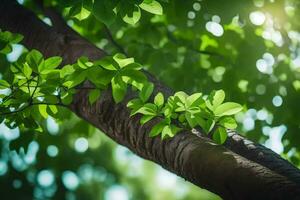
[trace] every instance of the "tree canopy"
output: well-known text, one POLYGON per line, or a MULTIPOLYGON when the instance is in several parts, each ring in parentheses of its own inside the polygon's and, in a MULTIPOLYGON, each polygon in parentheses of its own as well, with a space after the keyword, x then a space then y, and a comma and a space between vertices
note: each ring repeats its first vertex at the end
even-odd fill
POLYGON ((0 122, 1 155, 0 160, 0 179, 4 194, 9 199, 220 199, 298 199, 300 194, 300 164, 299 133, 300 116, 297 103, 300 99, 300 62, 299 4, 298 0, 239 0, 221 1, 211 0, 48 0, 22 0, 16 1, 4 0, 0 6, 0 122), (156 163, 179 176, 175 176, 150 162, 138 158, 133 153, 156 163))

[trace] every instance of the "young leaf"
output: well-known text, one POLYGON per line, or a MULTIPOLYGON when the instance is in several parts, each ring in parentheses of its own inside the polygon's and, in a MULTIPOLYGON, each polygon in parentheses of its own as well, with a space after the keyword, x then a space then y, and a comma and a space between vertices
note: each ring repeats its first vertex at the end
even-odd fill
POLYGON ((197 123, 197 118, 189 113, 190 112, 185 112, 185 116, 184 114, 186 120, 191 128, 193 128, 197 125, 198 121, 197 123))
POLYGON ((122 70, 121 73, 120 73, 123 78, 124 81, 129 83, 135 81, 138 83, 144 83, 148 80, 147 79, 144 73, 140 72, 142 71, 133 70, 129 69, 128 71, 125 67, 124 69, 126 70, 122 70))
POLYGON ((204 129, 206 133, 210 133, 214 127, 215 125, 215 120, 210 119, 206 120, 206 126, 201 128, 205 128, 204 129))
POLYGON ((89 102, 91 106, 94 102, 96 102, 96 101, 99 97, 101 93, 99 89, 92 89, 89 93, 89 102))
POLYGON ((222 90, 216 90, 218 91, 214 91, 210 94, 206 103, 208 108, 213 111, 220 105, 222 104, 225 98, 225 92, 222 90))
POLYGON ((41 69, 38 70, 40 71, 45 70, 45 69, 49 70, 57 68, 61 63, 62 62, 62 58, 58 56, 53 56, 55 57, 51 57, 45 60, 44 63, 44 69, 39 70, 41 69))
POLYGON ((43 117, 46 119, 48 116, 47 109, 47 105, 43 105, 42 103, 42 105, 38 105, 38 108, 41 115, 43 117))
POLYGON ((139 7, 135 5, 132 11, 132 13, 124 13, 122 16, 123 21, 124 21, 129 24, 133 25, 137 23, 139 20, 141 16, 141 12, 139 7))
POLYGON ((82 6, 75 6, 71 8, 69 14, 70 12, 70 15, 81 21, 82 20, 87 19, 85 18, 89 17, 90 13, 90 11, 85 8, 81 5, 82 6))
POLYGON ((83 69, 86 69, 93 66, 93 63, 88 61, 88 58, 83 56, 84 57, 80 57, 77 61, 78 66, 83 69))
POLYGON ((60 78, 64 78, 66 76, 70 75, 74 72, 75 72, 74 66, 72 65, 67 65, 63 67, 60 71, 60 78))
POLYGON ((141 117, 140 122, 142 125, 146 123, 155 117, 156 116, 150 115, 145 115, 141 117))
POLYGON ((130 69, 135 70, 139 70, 143 68, 141 64, 137 63, 131 63, 127 65, 126 64, 126 69, 129 70, 130 69))
POLYGON ((23 72, 26 78, 29 79, 30 78, 32 73, 32 69, 29 67, 27 63, 25 63, 23 68, 23 72))
POLYGON ((162 7, 159 2, 158 2, 154 0, 154 1, 147 3, 145 1, 140 4, 139 6, 144 10, 153 14, 160 15, 164 14, 163 13, 163 11, 162 7))
POLYGON ((126 58, 126 56, 122 54, 118 53, 114 55, 113 58, 119 65, 121 69, 122 68, 132 63, 134 63, 134 58, 126 58))
POLYGON ((151 83, 148 83, 147 85, 146 83, 139 94, 140 99, 144 102, 148 102, 147 101, 151 95, 153 91, 154 87, 155 86, 151 83))
POLYGON ((164 103, 164 97, 162 93, 160 92, 155 96, 154 100, 154 104, 159 107, 161 107, 164 103))
POLYGON ((167 137, 173 137, 182 129, 177 127, 176 126, 171 124, 172 125, 168 125, 164 126, 164 129, 163 127, 161 138, 163 139, 167 137))
POLYGON ((174 94, 174 99, 176 102, 180 102, 185 103, 186 101, 186 99, 188 96, 185 92, 181 91, 177 92, 174 94))
POLYGON ((144 104, 140 99, 132 99, 132 100, 128 102, 127 107, 131 109, 131 113, 130 116, 132 116, 136 114, 137 112, 144 104))
POLYGON ((198 106, 204 103, 204 100, 201 98, 202 94, 203 93, 194 93, 196 94, 192 94, 192 95, 187 97, 186 102, 187 106, 190 107, 198 106))
POLYGON ((172 133, 171 126, 169 125, 165 125, 162 131, 161 139, 162 138, 163 139, 167 137, 173 137, 174 135, 172 133))
POLYGON ((239 104, 232 102, 227 102, 225 103, 220 105, 215 109, 214 114, 219 117, 222 116, 233 115, 241 111, 242 110, 242 106, 239 104))
POLYGON ((99 65, 105 69, 108 70, 115 71, 119 69, 119 67, 115 61, 110 57, 107 57, 103 58, 94 62, 94 65, 99 65))
POLYGON ((122 77, 116 76, 112 79, 111 83, 112 85, 112 94, 115 102, 118 103, 122 101, 125 96, 127 90, 127 86, 125 82, 124 83, 122 79, 120 78, 122 77))
POLYGON ((162 131, 165 125, 165 123, 163 122, 161 122, 152 127, 151 132, 150 130, 149 136, 152 137, 159 135, 162 131))
POLYGON ((55 114, 58 112, 57 106, 55 105, 50 105, 48 106, 52 113, 55 114))
POLYGON ((35 50, 31 50, 26 56, 26 60, 29 66, 29 67, 33 69, 33 71, 37 72, 38 71, 38 67, 41 63, 43 61, 43 57, 41 53, 39 51, 35 50))
POLYGON ((140 113, 144 115, 149 115, 156 116, 157 114, 157 108, 154 104, 148 103, 146 104, 137 111, 136 113, 140 113))
POLYGON ((219 122, 219 124, 223 126, 228 129, 235 129, 237 126, 237 124, 234 118, 230 117, 226 117, 222 118, 219 122))
POLYGON ((0 80, 0 89, 5 89, 10 87, 10 85, 7 81, 3 80, 0 80))
POLYGON ((222 144, 226 141, 227 137, 227 133, 225 129, 226 128, 221 127, 217 127, 219 128, 213 133, 213 139, 216 143, 221 144, 222 144))

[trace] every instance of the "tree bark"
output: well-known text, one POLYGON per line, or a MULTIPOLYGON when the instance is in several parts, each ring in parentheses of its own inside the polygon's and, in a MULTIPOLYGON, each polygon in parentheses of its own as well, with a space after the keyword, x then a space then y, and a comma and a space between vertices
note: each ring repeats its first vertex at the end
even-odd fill
MULTIPOLYGON (((124 101, 118 104, 114 103, 110 90, 105 91, 99 100, 91 107, 88 102, 87 90, 78 90, 70 109, 76 114, 101 130, 116 142, 125 146, 138 155, 154 162, 200 187, 205 188, 219 195, 225 199, 300 199, 300 174, 299 170, 270 150, 258 144, 252 142, 233 132, 224 145, 217 145, 208 138, 185 131, 180 133, 174 137, 163 141, 158 137, 152 138, 148 137, 149 130, 160 119, 155 119, 142 126, 139 122, 140 116, 130 117, 125 103, 136 94, 130 92, 124 101)), ((93 60, 103 57, 106 53, 83 38, 61 22, 53 23, 59 25, 52 27, 48 26, 38 19, 34 13, 11 1, 5 0, 0 5, 0 29, 21 33, 25 37, 23 43, 29 49, 35 48, 42 52, 46 57, 58 55, 63 57, 65 63, 74 63, 78 57, 85 55, 93 60)), ((155 90, 163 92, 166 96, 170 95, 170 89, 164 86, 148 73, 149 78, 155 85, 155 90)), ((61 20, 54 16, 53 21, 61 20)))

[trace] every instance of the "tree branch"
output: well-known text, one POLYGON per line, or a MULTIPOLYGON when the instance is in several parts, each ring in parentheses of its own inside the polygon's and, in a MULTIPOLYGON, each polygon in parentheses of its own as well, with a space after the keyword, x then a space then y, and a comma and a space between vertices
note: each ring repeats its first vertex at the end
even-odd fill
MULTIPOLYGON (((248 146, 240 145, 235 138, 224 146, 216 144, 209 139, 185 131, 168 140, 162 140, 158 137, 152 138, 148 137, 148 133, 157 120, 156 118, 142 126, 139 122, 140 116, 130 117, 126 104, 129 99, 136 94, 130 93, 124 101, 118 104, 114 103, 110 90, 104 91, 100 100, 91 106, 88 101, 88 90, 79 90, 70 108, 79 116, 103 131, 114 140, 130 149, 137 154, 146 159, 151 160, 191 182, 207 189, 220 195, 225 199, 297 199, 300 195, 300 184, 292 176, 299 176, 299 171, 284 160, 274 154, 269 153, 265 147, 254 145, 255 151, 248 146), (275 166, 281 165, 281 169, 277 171, 275 166), (291 172, 286 174, 285 169, 291 172), (263 152, 263 156, 257 157, 263 152)), ((36 48, 48 56, 61 55, 66 63, 72 63, 83 54, 93 60, 102 57, 105 53, 81 37, 72 37, 44 24, 31 12, 18 5, 6 2, 0 5, 0 27, 13 32, 19 32, 25 36, 24 44, 29 48, 36 48), (26 24, 30 24, 29 28, 26 24)), ((170 89, 164 86, 148 73, 150 79, 155 85, 155 90, 163 92, 166 96, 170 95, 170 89)), ((242 143, 247 144, 247 140, 241 137, 242 143)))

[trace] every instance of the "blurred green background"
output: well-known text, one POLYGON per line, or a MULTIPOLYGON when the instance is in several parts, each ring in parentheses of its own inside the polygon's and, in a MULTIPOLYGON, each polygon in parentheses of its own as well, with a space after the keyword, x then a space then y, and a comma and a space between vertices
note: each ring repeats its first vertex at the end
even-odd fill
MULTIPOLYGON (((160 1, 165 13, 161 16, 143 12, 139 23, 133 26, 126 24, 120 17, 116 17, 115 21, 107 27, 92 15, 83 20, 79 20, 69 13, 68 5, 77 4, 78 0, 67 1, 47 0, 45 4, 53 6, 62 13, 69 25, 89 40, 110 54, 122 51, 133 57, 158 78, 176 91, 183 90, 187 92, 200 91, 207 94, 214 89, 224 89, 228 99, 244 105, 245 110, 236 116, 239 126, 238 131, 249 138, 270 148, 299 167, 300 155, 300 137, 299 133, 300 117, 300 34, 299 30, 300 4, 299 0, 178 0, 160 1), (119 45, 118 47, 111 41, 110 34, 119 45)), ((119 200, 136 199, 167 200, 220 199, 219 197, 205 190, 195 186, 154 164, 137 157, 124 147, 118 145, 94 128, 65 109, 63 116, 57 119, 49 118, 42 122, 45 131, 41 133, 29 130, 11 129, 0 123, 0 177, 1 199, 64 199, 119 200)), ((13 45, 13 52, 6 56, 0 55, 0 77, 5 78, 7 74, 9 63, 15 61, 26 49, 21 45, 13 45)), ((35 11, 44 22, 51 25, 51 20, 43 15, 30 0, 18 2, 35 11)))

